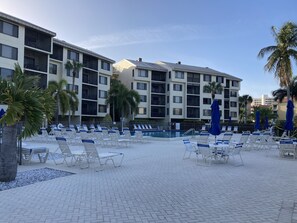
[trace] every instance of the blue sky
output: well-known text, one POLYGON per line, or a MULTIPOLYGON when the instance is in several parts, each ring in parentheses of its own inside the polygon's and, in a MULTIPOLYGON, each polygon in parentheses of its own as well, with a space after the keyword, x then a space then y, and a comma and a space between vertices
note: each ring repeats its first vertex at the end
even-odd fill
MULTIPOLYGON (((278 83, 273 74, 263 71, 266 59, 258 59, 257 54, 261 48, 275 44, 271 32, 271 26, 279 27, 288 21, 297 22, 297 0, 291 0, 201 0, 185 0, 181 1, 167 0, 24 0, 0 0, 1 6, 1 11, 33 23, 57 33, 57 38, 89 49, 117 61, 125 58, 136 59, 140 57, 149 62, 161 61, 175 62, 180 61, 184 64, 208 67, 236 76, 242 79, 240 95, 248 94, 254 97, 259 97, 263 94, 271 95, 271 91, 278 88, 278 83)), ((295 65, 293 74, 297 76, 297 70, 295 65)))

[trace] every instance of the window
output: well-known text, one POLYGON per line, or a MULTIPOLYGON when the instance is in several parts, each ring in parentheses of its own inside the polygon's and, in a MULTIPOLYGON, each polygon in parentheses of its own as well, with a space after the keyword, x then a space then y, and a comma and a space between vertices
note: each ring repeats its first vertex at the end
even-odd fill
POLYGON ((131 82, 131 90, 133 90, 133 82, 131 82))
POLYGON ((170 86, 171 85, 167 84, 167 91, 170 91, 170 86))
POLYGON ((145 95, 140 95, 140 102, 147 102, 147 96, 145 95))
POLYGON ((11 59, 17 60, 18 56, 18 50, 17 48, 2 44, 0 44, 0 56, 3 57, 11 59))
POLYGON ((137 82, 137 89, 140 90, 147 90, 147 85, 148 84, 144 83, 137 82))
POLYGON ((138 70, 138 77, 148 77, 148 71, 146 70, 138 70))
POLYGON ((182 109, 180 108, 173 108, 173 115, 182 115, 182 109))
POLYGON ((239 82, 238 81, 234 81, 233 79, 232 84, 232 86, 235 87, 239 87, 239 82))
POLYGON ((167 103, 169 103, 169 96, 167 96, 167 103))
POLYGON ((224 83, 224 80, 222 76, 217 76, 216 78, 216 82, 221 83, 221 84, 224 83))
POLYGON ((203 80, 206 82, 211 82, 211 76, 206 74, 203 75, 203 80))
POLYGON ((49 66, 49 73, 52 74, 57 74, 57 65, 55 64, 50 63, 49 66))
POLYGON ((237 116, 237 112, 235 112, 231 111, 230 114, 231 117, 236 118, 237 116))
POLYGON ((230 97, 237 97, 237 92, 235 91, 230 91, 230 97))
POLYGON ((99 83, 103 85, 107 85, 107 77, 99 75, 99 83))
POLYGON ((203 116, 211 116, 211 110, 209 109, 203 109, 203 116))
POLYGON ((107 111, 107 106, 105 105, 99 104, 98 107, 98 112, 101 113, 106 113, 107 111))
POLYGON ((147 109, 143 107, 139 107, 138 110, 138 114, 141 115, 146 115, 147 113, 147 109))
POLYGON ((187 81, 189 82, 193 82, 200 83, 200 74, 196 73, 187 73, 187 81))
POLYGON ((211 104, 211 98, 203 98, 203 104, 211 104))
POLYGON ((182 97, 180 96, 173 96, 173 102, 176 103, 182 103, 182 97))
POLYGON ((101 90, 99 90, 99 98, 101 98, 106 99, 107 97, 107 91, 101 90))
POLYGON ((106 61, 103 61, 102 59, 101 64, 101 69, 105 70, 110 71, 110 63, 106 61))
POLYGON ((16 37, 18 37, 18 26, 12 24, 4 21, 0 21, 0 32, 4 34, 16 37))
POLYGON ((173 90, 176 91, 182 91, 182 85, 178 84, 174 84, 173 86, 173 90))
POLYGON ((67 58, 70 60, 79 61, 79 53, 71 50, 68 50, 67 54, 67 58))
POLYGON ((231 101, 230 103, 230 107, 237 107, 237 102, 231 101))
POLYGON ((14 70, 5 68, 3 68, 1 66, 0 71, 0 77, 3 79, 8 80, 12 80, 12 77, 14 73, 14 70))
MULTIPOLYGON (((68 69, 65 71, 67 71, 66 75, 72 77, 73 75, 73 70, 68 69)), ((75 75, 76 78, 79 78, 79 72, 76 72, 75 75)))
MULTIPOLYGON (((70 91, 72 91, 72 86, 74 85, 70 84, 67 84, 66 89, 70 91)), ((78 93, 78 85, 75 85, 74 87, 74 91, 77 95, 78 93)))
POLYGON ((179 71, 175 71, 175 78, 180 79, 184 79, 184 72, 179 71))
POLYGON ((219 105, 222 105, 222 101, 223 100, 219 99, 217 100, 219 105))
POLYGON ((169 79, 171 79, 171 71, 169 71, 168 76, 169 79))

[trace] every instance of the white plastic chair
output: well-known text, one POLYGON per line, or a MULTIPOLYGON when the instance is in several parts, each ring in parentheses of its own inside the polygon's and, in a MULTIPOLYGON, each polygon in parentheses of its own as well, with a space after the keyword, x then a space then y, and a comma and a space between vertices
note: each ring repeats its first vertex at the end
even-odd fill
POLYGON ((280 140, 279 149, 280 157, 290 157, 288 156, 293 155, 294 160, 296 158, 296 154, 295 145, 293 144, 293 140, 287 139, 282 139, 284 140, 280 140))
POLYGON ((209 145, 210 144, 206 144, 198 143, 197 145, 199 152, 200 155, 201 153, 202 158, 206 164, 208 161, 208 165, 211 165, 211 162, 215 155, 214 154, 212 150, 209 145))

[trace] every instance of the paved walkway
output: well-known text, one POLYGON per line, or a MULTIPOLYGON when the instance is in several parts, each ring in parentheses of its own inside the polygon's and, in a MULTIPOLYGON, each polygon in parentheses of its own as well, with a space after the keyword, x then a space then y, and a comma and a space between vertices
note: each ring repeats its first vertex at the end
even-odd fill
POLYGON ((104 171, 96 172, 92 169, 86 169, 82 170, 76 167, 56 166, 51 160, 45 164, 35 163, 25 166, 20 166, 18 171, 23 171, 28 169, 46 167, 57 168, 78 173, 73 175, 0 192, 0 222, 39 222, 128 222, 223 222, 265 223, 274 222, 297 222, 292 217, 297 199, 297 160, 283 159, 278 157, 276 151, 271 153, 267 156, 264 152, 256 151, 242 152, 245 166, 235 167, 231 162, 227 164, 215 163, 209 167, 196 165, 195 159, 183 160, 184 146, 181 141, 151 142, 143 144, 133 144, 130 148, 108 149, 124 152, 125 158, 122 167, 118 168, 107 167, 104 171))

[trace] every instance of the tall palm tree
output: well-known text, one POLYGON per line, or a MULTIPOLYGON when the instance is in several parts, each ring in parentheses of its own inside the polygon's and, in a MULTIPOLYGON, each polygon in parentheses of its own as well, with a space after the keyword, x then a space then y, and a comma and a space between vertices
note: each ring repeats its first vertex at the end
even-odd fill
POLYGON ((137 113, 138 105, 140 102, 140 98, 139 93, 133 90, 130 90, 124 85, 120 82, 119 81, 115 81, 115 82, 111 87, 107 95, 106 104, 113 104, 115 110, 119 111, 121 118, 127 117, 132 112, 137 113))
POLYGON ((275 40, 276 45, 269 46, 261 49, 257 56, 262 59, 266 54, 270 54, 267 59, 267 63, 264 67, 265 70, 269 72, 274 72, 274 76, 278 79, 281 87, 287 87, 287 96, 290 100, 290 93, 288 87, 291 81, 292 77, 292 65, 291 61, 293 58, 297 63, 297 53, 296 49, 297 45, 297 25, 291 22, 287 22, 279 30, 275 27, 273 25, 271 29, 275 40))
POLYGON ((248 104, 253 102, 253 98, 249 95, 242 95, 244 96, 240 96, 239 99, 239 105, 240 103, 239 108, 242 109, 243 107, 244 119, 244 124, 246 124, 247 116, 247 106, 248 104))
POLYGON ((68 111, 72 110, 72 113, 74 113, 78 104, 78 98, 76 94, 72 91, 66 89, 67 81, 63 79, 58 82, 56 81, 50 81, 48 87, 48 89, 53 98, 55 99, 56 103, 56 121, 57 125, 59 123, 58 118, 59 114, 65 115, 67 111, 68 111))
MULTIPOLYGON (((83 64, 74 60, 72 60, 72 62, 68 60, 66 64, 65 65, 65 69, 69 71, 70 73, 72 70, 72 92, 75 92, 75 78, 79 76, 78 75, 83 66, 83 64)), ((68 125, 70 125, 70 111, 69 109, 68 125)))
POLYGON ((209 84, 204 86, 203 88, 204 92, 209 93, 211 93, 212 101, 214 100, 215 96, 215 94, 220 93, 222 92, 223 88, 221 84, 217 82, 209 82, 209 84))
POLYGON ((37 87, 39 79, 37 77, 24 75, 24 74, 19 65, 17 64, 11 81, 7 80, 0 80, 0 104, 4 104, 9 105, 6 114, 0 119, 0 123, 3 127, 2 138, 2 143, 0 146, 0 181, 11 181, 15 179, 17 171, 17 162, 16 158, 17 152, 17 123, 22 122, 24 127, 20 137, 28 137, 38 132, 43 122, 44 114, 49 121, 54 114, 54 101, 48 92, 37 87))
POLYGON ((279 88, 279 89, 273 91, 272 94, 274 98, 275 102, 276 101, 282 102, 285 97, 287 97, 287 88, 289 88, 290 96, 293 100, 294 102, 294 99, 297 99, 297 76, 296 76, 294 77, 293 77, 288 87, 279 88))

